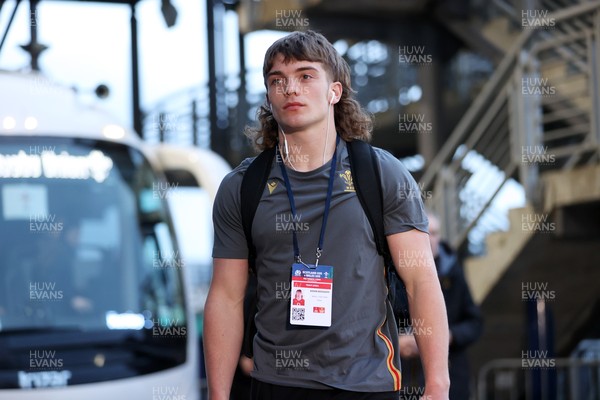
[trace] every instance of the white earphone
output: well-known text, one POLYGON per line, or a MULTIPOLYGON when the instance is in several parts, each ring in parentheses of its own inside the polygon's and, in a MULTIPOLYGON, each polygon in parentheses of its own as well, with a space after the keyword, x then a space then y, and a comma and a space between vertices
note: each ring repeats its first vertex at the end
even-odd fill
POLYGON ((284 138, 284 142, 285 154, 288 159, 289 159, 289 151, 287 139, 283 130, 283 129, 280 128, 284 138))
POLYGON ((332 95, 331 99, 329 103, 331 105, 333 105, 333 101, 335 100, 335 93, 332 89, 332 95))

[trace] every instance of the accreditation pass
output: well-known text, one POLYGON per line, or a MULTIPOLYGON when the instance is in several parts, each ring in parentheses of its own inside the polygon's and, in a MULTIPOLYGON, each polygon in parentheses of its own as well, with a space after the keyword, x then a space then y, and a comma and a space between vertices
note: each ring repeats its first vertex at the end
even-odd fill
POLYGON ((316 267, 313 265, 309 266, 299 263, 292 264, 291 290, 290 295, 290 324, 295 325, 330 327, 332 318, 333 266, 320 265, 316 267))

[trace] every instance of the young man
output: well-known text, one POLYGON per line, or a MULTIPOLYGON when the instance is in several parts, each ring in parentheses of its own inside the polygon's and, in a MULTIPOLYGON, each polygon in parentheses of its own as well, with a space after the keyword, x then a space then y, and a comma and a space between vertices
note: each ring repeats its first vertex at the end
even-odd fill
MULTIPOLYGON (((260 149, 277 147, 277 152, 252 225, 252 237, 256 250, 256 267, 258 282, 258 311, 255 318, 257 333, 254 339, 253 399, 293 400, 298 399, 397 399, 401 381, 399 365, 397 328, 388 302, 383 259, 377 253, 372 230, 354 190, 346 145, 352 139, 370 140, 371 120, 352 97, 349 66, 322 35, 309 31, 293 33, 275 42, 267 51, 263 68, 267 97, 259 115, 260 126, 253 139, 260 149), (306 305, 301 309, 290 304, 290 293, 302 286, 306 305)), ((429 246, 426 215, 419 197, 402 195, 406 192, 419 193, 415 181, 398 160, 385 151, 377 149, 384 203, 384 224, 388 243, 399 273, 406 285, 412 317, 423 321, 435 334, 417 338, 427 381, 425 394, 429 400, 448 399, 448 328, 444 303, 429 246), (408 265, 427 265, 419 268, 404 268, 408 265)), ((228 400, 232 378, 239 357, 243 331, 243 302, 248 273, 248 248, 241 221, 240 184, 251 160, 246 160, 225 178, 219 190, 213 213, 215 234, 213 278, 205 309, 205 344, 210 400, 228 400)))

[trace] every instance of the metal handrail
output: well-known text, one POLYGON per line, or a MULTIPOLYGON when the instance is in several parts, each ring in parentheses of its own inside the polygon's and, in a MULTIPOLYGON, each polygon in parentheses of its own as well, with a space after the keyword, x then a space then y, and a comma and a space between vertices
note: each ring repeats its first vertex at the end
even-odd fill
MULTIPOLYGON (((427 188, 431 187, 436 174, 447 160, 451 157, 455 150, 464 140, 469 134, 469 128, 480 115, 484 113, 488 104, 495 99, 511 75, 519 59, 521 51, 527 42, 535 32, 534 30, 526 30, 520 35, 502 61, 497 69, 453 131, 448 139, 440 150, 438 154, 432 161, 429 168, 425 172, 421 180, 422 184, 427 188)), ((598 10, 600 7, 600 1, 594 1, 575 6, 575 7, 549 14, 549 18, 552 18, 557 21, 571 18, 598 10)))
MULTIPOLYGON (((454 246, 459 247, 464 244, 471 230, 482 218, 505 183, 514 176, 525 189, 527 201, 535 206, 541 206, 539 183, 539 165, 526 163, 521 159, 524 152, 539 149, 551 149, 556 151, 556 157, 564 157, 564 146, 572 149, 575 142, 575 151, 568 160, 544 167, 544 170, 571 167, 578 163, 584 152, 594 152, 592 158, 596 159, 600 153, 598 149, 600 118, 591 111, 598 105, 600 38, 600 1, 590 1, 548 14, 547 18, 554 21, 556 29, 542 32, 534 29, 526 30, 521 33, 494 73, 424 173, 420 183, 426 191, 435 187, 446 192, 432 196, 430 206, 442 217, 445 228, 444 235, 454 246), (462 201, 459 196, 471 177, 465 174, 461 165, 466 155, 473 152, 483 155, 486 159, 495 162, 504 174, 504 179, 500 186, 486 189, 488 193, 481 193, 483 207, 466 218, 460 207, 473 207, 468 205, 469 199, 462 201), (576 66, 574 79, 585 79, 588 84, 584 97, 574 93, 554 94, 556 98, 549 102, 539 94, 526 95, 524 87, 531 82, 547 82, 540 75, 549 51, 553 52, 553 60, 558 56, 566 64, 576 66), (553 133, 544 134, 544 123, 548 124, 553 119, 568 126, 553 127, 553 133), (500 127, 496 118, 500 112, 508 112, 508 122, 500 127), (510 142, 510 152, 507 162, 499 146, 510 142), (562 107, 570 117, 557 119, 562 107), (579 49, 582 45, 587 57, 580 56, 579 49), (544 113, 549 110, 551 114, 544 122, 544 113), (582 101, 591 103, 592 107, 580 105, 582 101), (589 26, 590 14, 596 15, 592 18, 593 26, 589 26), (445 183, 441 185, 434 182, 445 178, 445 183), (577 51, 571 50, 571 45, 577 43, 577 51), (496 136, 491 138, 492 129, 496 136), (568 23, 567 29, 561 30, 568 23)), ((557 84, 567 84, 565 79, 554 78, 557 84)))
MULTIPOLYGON (((477 400, 484 400, 488 398, 488 376, 493 372, 498 371, 509 372, 514 376, 520 373, 524 375, 525 387, 532 384, 527 378, 527 372, 537 369, 528 369, 523 367, 523 358, 502 358, 492 360, 488 362, 479 369, 477 380, 477 400)), ((577 387, 570 382, 577 379, 577 369, 584 367, 593 367, 600 368, 600 360, 596 359, 590 359, 572 358, 548 358, 552 366, 550 370, 556 372, 560 369, 564 369, 568 370, 568 381, 572 384, 568 387, 577 387)), ((519 389, 516 384, 511 388, 516 393, 519 389)), ((564 391, 564 386, 555 389, 564 391)), ((542 371, 539 367, 536 371, 542 371)))

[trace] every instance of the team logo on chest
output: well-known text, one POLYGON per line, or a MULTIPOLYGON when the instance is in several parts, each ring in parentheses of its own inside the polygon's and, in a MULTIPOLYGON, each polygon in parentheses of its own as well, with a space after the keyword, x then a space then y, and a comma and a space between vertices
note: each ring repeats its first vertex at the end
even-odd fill
POLYGON ((354 187, 352 175, 350 170, 345 170, 344 173, 339 174, 340 177, 344 180, 345 186, 344 192, 355 192, 355 187, 354 187))
POLYGON ((277 181, 270 181, 272 182, 267 182, 267 186, 269 191, 269 194, 272 194, 276 187, 277 187, 278 183, 277 181))

